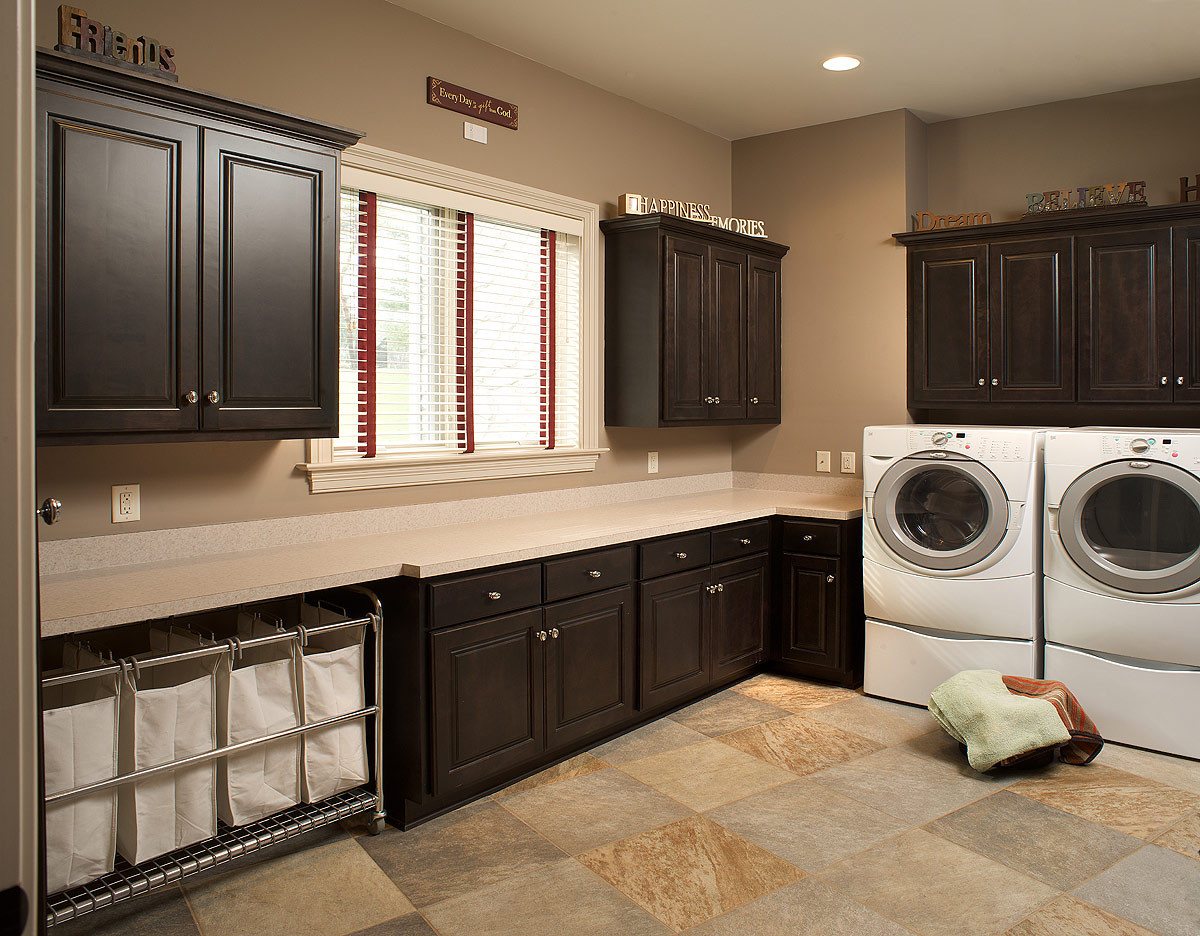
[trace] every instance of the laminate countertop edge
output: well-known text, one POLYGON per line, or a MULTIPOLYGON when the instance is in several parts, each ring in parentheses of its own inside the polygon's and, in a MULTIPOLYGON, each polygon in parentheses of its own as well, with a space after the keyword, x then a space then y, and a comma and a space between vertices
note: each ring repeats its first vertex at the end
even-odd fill
POLYGON ((282 546, 217 555, 43 576, 41 582, 41 636, 62 635, 404 575, 424 578, 523 561, 777 515, 816 519, 847 520, 862 516, 861 499, 851 496, 739 489, 725 490, 420 529, 282 546))

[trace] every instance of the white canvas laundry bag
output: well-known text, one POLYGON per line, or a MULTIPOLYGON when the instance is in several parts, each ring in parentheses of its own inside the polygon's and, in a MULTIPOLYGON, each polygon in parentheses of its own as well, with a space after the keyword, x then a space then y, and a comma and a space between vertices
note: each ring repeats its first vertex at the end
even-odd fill
MULTIPOLYGON (((51 794, 117 776, 118 691, 121 682, 113 675, 79 681, 43 690, 44 792, 51 794)), ((114 870, 117 821, 117 790, 112 788, 47 806, 45 811, 46 893, 54 893, 98 878, 114 870)), ((76 657, 71 653, 72 668, 76 657)))
MULTIPOLYGON (((300 671, 302 715, 307 724, 364 708, 364 648, 365 624, 311 636, 302 651, 300 671)), ((303 744, 302 796, 305 802, 313 803, 368 782, 365 718, 305 733, 303 744)), ((306 628, 345 619, 326 610, 303 604, 300 619, 306 628)))

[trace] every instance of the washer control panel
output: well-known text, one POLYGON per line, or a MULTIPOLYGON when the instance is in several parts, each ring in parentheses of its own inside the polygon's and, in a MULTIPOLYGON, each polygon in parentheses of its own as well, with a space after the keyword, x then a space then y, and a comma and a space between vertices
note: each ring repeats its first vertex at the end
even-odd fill
POLYGON ((1127 434, 1123 433, 1104 433, 1100 439, 1100 452, 1104 457, 1114 459, 1129 457, 1138 457, 1185 465, 1192 467, 1200 463, 1200 447, 1196 438, 1186 434, 1178 436, 1168 430, 1162 433, 1127 434))
POLYGON ((985 430, 969 430, 941 429, 934 427, 914 427, 908 430, 907 443, 909 452, 930 451, 953 451, 981 461, 999 461, 1012 462, 1023 461, 1029 457, 1028 440, 1008 433, 996 433, 985 430))

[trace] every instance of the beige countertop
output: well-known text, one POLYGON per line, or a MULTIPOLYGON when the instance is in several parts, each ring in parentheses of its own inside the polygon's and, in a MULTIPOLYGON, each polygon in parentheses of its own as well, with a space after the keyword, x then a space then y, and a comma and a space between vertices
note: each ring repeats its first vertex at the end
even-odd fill
POLYGON ((42 636, 70 633, 402 575, 429 577, 775 515, 845 520, 861 516, 861 500, 851 496, 763 490, 727 489, 716 491, 450 525, 205 556, 43 576, 41 580, 42 636))

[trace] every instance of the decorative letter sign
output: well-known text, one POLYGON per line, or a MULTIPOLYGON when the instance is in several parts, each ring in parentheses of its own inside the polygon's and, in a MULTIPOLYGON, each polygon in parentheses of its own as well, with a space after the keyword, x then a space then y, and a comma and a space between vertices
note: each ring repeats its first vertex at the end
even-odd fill
POLYGON ((489 97, 480 93, 451 84, 429 75, 428 80, 428 103, 514 130, 518 129, 518 110, 517 105, 489 97))
POLYGON ((1124 182, 1062 190, 1027 194, 1027 215, 1049 212, 1109 207, 1119 205, 1146 205, 1145 181, 1124 182))
POLYGON ((912 231, 917 232, 924 232, 934 230, 940 227, 944 228, 985 224, 989 224, 993 221, 989 212, 980 212, 951 215, 935 215, 927 211, 918 211, 912 218, 912 231))
POLYGON ((177 81, 173 47, 162 46, 158 39, 143 35, 134 40, 122 32, 89 17, 83 9, 60 5, 59 12, 58 51, 115 64, 148 74, 177 81))
POLYGON ((1200 175, 1196 175, 1194 185, 1187 185, 1188 180, 1186 176, 1180 178, 1180 202, 1197 201, 1200 197, 1200 175))
POLYGON ((715 227, 733 232, 761 238, 766 238, 764 221, 729 217, 720 217, 712 215, 710 206, 706 204, 662 198, 650 197, 638 194, 627 193, 620 196, 618 200, 618 213, 622 215, 633 215, 653 213, 664 213, 699 222, 709 224, 715 227))

